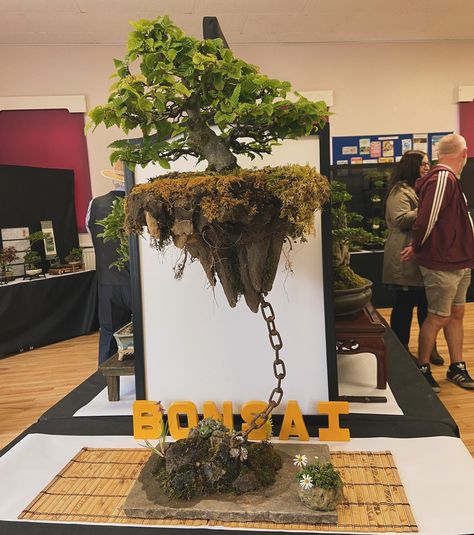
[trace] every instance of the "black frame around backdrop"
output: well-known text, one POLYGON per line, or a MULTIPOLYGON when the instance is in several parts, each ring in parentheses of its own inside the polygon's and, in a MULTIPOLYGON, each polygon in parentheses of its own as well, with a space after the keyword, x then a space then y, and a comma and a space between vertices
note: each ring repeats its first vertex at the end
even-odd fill
MULTIPOLYGON (((328 394, 329 400, 338 400, 338 388, 337 363, 336 358, 334 308, 332 289, 333 284, 332 267, 332 247, 330 206, 328 202, 321 213, 323 285, 323 300, 325 312, 326 357, 328 381, 328 394)), ((144 347, 141 285, 140 268, 140 259, 138 242, 139 236, 130 236, 130 265, 134 330, 135 377, 136 393, 136 399, 146 399, 144 347)), ((330 173, 330 127, 328 122, 323 129, 318 133, 320 157, 320 172, 328 178, 330 173)), ((127 168, 125 174, 126 191, 130 191, 135 182, 134 173, 127 168)), ((137 144, 141 143, 141 138, 132 140, 137 144)))

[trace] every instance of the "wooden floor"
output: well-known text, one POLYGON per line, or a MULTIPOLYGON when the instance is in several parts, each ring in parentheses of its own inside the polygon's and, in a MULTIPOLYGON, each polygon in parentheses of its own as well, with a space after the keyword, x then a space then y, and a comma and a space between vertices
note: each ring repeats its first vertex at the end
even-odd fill
POLYGON ((98 358, 97 352, 98 344, 98 333, 79 337, 31 351, 0 359, 0 449, 33 423, 48 409, 59 401, 75 387, 97 370, 98 358))
MULTIPOLYGON (((98 334, 91 334, 28 352, 1 359, 0 366, 1 389, 0 394, 0 449, 40 417, 49 408, 61 399, 76 386, 97 370, 97 361, 98 334)), ((441 386, 440 398, 459 426, 462 438, 470 452, 474 455, 474 391, 467 391, 445 380, 446 366, 432 366, 433 374, 441 386)), ((465 358, 470 372, 474 377, 474 303, 468 303, 465 320, 465 358)), ((411 351, 415 354, 418 328, 414 321, 410 346, 411 351)), ((446 344, 442 335, 438 338, 438 347, 441 354, 447 359, 446 344)), ((379 311, 388 321, 391 309, 380 309, 379 311)))
MULTIPOLYGON (((441 387, 440 399, 450 413, 460 429, 461 437, 469 451, 474 457, 474 391, 469 391, 461 388, 446 380, 446 372, 449 360, 446 342, 442 333, 438 337, 437 344, 438 350, 445 360, 446 365, 440 366, 431 365, 431 369, 434 377, 441 387)), ((468 303, 466 306, 466 313, 464 321, 465 334, 464 339, 464 359, 466 362, 469 373, 474 377, 474 303, 468 303)), ((418 325, 415 319, 412 324, 412 329, 409 347, 412 354, 417 354, 418 325)), ((389 322, 391 309, 377 309, 385 318, 389 322)))

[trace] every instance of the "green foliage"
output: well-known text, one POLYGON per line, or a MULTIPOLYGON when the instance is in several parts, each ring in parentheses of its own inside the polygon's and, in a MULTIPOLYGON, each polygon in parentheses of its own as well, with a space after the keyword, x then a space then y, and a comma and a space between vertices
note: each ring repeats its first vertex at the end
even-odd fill
POLYGON ((365 285, 367 281, 355 273, 349 266, 350 257, 349 250, 353 251, 358 249, 360 245, 372 243, 383 243, 384 239, 360 227, 352 224, 360 222, 363 218, 360 214, 352 212, 348 209, 347 204, 352 198, 351 194, 348 192, 344 183, 334 180, 331 184, 331 206, 332 228, 333 252, 333 263, 334 289, 346 289, 359 287, 365 285))
POLYGON ((337 181, 331 181, 331 202, 332 230, 333 242, 346 242, 350 244, 352 250, 356 249, 358 245, 370 243, 380 243, 383 241, 378 237, 359 226, 352 226, 352 223, 357 223, 363 220, 363 216, 357 213, 349 211, 346 204, 352 199, 352 195, 348 192, 344 183, 337 181))
POLYGON ((129 246, 128 237, 124 229, 125 215, 125 197, 117 197, 112 204, 112 209, 109 215, 103 219, 97 221, 97 224, 103 227, 104 231, 97 236, 102 237, 104 242, 113 241, 117 241, 117 253, 118 257, 117 261, 113 262, 110 267, 113 266, 120 270, 125 269, 126 265, 129 261, 129 246))
POLYGON ((25 265, 30 266, 35 266, 41 262, 41 257, 39 253, 35 251, 29 250, 28 250, 24 256, 24 261, 25 265))
POLYGON ((61 265, 61 260, 59 256, 55 256, 54 259, 50 260, 50 267, 53 268, 59 268, 61 265))
POLYGON ((229 429, 220 421, 212 418, 205 418, 199 422, 196 428, 199 435, 203 438, 209 438, 214 432, 219 431, 225 433, 229 433, 229 429))
POLYGON ((83 253, 82 248, 72 248, 69 253, 65 258, 65 259, 67 263, 76 262, 80 262, 82 261, 83 253))
POLYGON ((108 102, 91 110, 88 127, 104 124, 108 128, 116 125, 126 133, 135 128, 140 128, 144 140, 139 146, 123 139, 112 143, 111 161, 121 160, 133 164, 145 165, 152 160, 169 169, 169 163, 184 155, 192 155, 204 160, 208 158, 191 134, 196 124, 217 125, 219 142, 234 154, 244 154, 252 158, 270 153, 273 146, 283 139, 301 137, 323 126, 329 113, 324 102, 312 102, 299 95, 296 103, 285 99, 291 88, 290 84, 260 74, 257 67, 235 57, 220 39, 200 40, 186 35, 170 21, 168 15, 151 20, 141 20, 132 23, 134 29, 129 36, 125 59, 114 59, 116 82, 111 86, 108 102))
POLYGON ((320 463, 318 459, 315 462, 307 464, 298 472, 296 477, 299 482, 303 479, 304 476, 309 476, 314 487, 318 487, 332 489, 342 488, 343 484, 340 474, 331 463, 320 463))
POLYGON ((144 441, 145 445, 141 445, 152 451, 156 455, 161 458, 165 458, 166 440, 168 435, 169 429, 168 420, 164 418, 165 413, 165 409, 160 401, 156 403, 158 410, 162 416, 162 423, 161 432, 157 443, 155 447, 149 440, 145 439, 144 441))
POLYGON ((33 233, 29 235, 28 235, 26 239, 28 239, 30 243, 30 248, 35 243, 42 240, 46 239, 47 235, 47 234, 41 231, 37 231, 33 233))

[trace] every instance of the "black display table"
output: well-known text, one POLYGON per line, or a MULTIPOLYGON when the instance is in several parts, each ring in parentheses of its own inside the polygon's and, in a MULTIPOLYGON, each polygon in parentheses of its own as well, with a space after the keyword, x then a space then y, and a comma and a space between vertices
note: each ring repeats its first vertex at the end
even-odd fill
POLYGON ((0 357, 39 347, 88 333, 98 329, 97 312, 97 280, 95 271, 85 271, 0 286, 0 357))

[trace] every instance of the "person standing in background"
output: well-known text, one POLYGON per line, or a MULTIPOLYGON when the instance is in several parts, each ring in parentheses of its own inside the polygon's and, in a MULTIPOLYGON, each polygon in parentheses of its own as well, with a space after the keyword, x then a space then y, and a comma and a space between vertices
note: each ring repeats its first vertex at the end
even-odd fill
MULTIPOLYGON (((430 164, 427 155, 420 151, 407 151, 402 157, 395 168, 390 178, 389 189, 386 200, 385 212, 388 234, 384 249, 382 282, 395 292, 395 301, 390 318, 390 326, 408 352, 413 311, 416 306, 418 323, 420 327, 427 316, 428 308, 422 275, 418 266, 414 260, 407 262, 401 262, 400 253, 412 240, 411 229, 417 215, 418 197, 414 189, 416 180, 427 173, 430 168, 430 164)), ((439 354, 435 344, 430 356, 430 360, 433 364, 441 365, 445 362, 439 354)))
POLYGON ((102 220, 110 214, 114 200, 125 196, 124 168, 122 162, 116 162, 113 169, 108 169, 101 172, 102 176, 111 179, 114 185, 114 189, 106 194, 93 199, 89 205, 86 220, 86 225, 91 235, 96 257, 96 267, 98 278, 99 324, 100 328, 99 341, 99 366, 117 351, 117 345, 113 335, 118 329, 131 321, 131 288, 129 268, 127 263, 125 270, 119 270, 114 266, 110 265, 118 259, 117 249, 118 241, 110 241, 106 242, 99 236, 103 231, 103 227, 96 222, 102 220))
POLYGON ((419 198, 418 216, 412 228, 413 242, 401 252, 401 259, 407 261, 414 256, 420 267, 428 300, 428 314, 420 329, 418 356, 420 371, 434 392, 440 392, 440 387, 431 374, 429 357, 438 333, 443 328, 448 347, 451 363, 447 372, 447 379, 463 388, 474 389, 474 382, 467 370, 463 355, 463 320, 467 290, 471 280, 471 270, 474 266, 474 228, 460 184, 459 177, 467 159, 466 141, 461 135, 451 134, 441 138, 438 147, 439 162, 423 177, 418 180, 415 188, 419 198))

